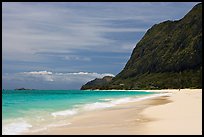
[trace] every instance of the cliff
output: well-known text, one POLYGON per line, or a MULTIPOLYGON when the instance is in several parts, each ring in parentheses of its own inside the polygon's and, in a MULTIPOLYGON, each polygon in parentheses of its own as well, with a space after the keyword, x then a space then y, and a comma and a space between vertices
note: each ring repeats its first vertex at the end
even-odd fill
MULTIPOLYGON (((97 85, 99 89, 144 89, 177 88, 202 88, 202 2, 193 7, 194 8, 181 19, 176 21, 167 21, 157 24, 153 25, 146 33, 143 38, 139 41, 133 51, 129 60, 123 70, 110 81, 104 85, 97 85)), ((86 87, 87 84, 83 86, 83 89, 92 88, 92 86, 86 87)))

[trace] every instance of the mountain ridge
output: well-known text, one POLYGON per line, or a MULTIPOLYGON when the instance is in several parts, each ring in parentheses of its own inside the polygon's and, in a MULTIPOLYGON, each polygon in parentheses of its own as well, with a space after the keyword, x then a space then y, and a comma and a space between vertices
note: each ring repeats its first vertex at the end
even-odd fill
MULTIPOLYGON (((98 89, 150 89, 173 88, 202 88, 202 3, 199 3, 192 8, 183 18, 175 21, 168 20, 158 24, 153 25, 145 34, 141 40, 137 44, 132 53, 130 58, 122 71, 118 74, 110 81, 104 85, 98 87, 98 89)), ((89 88, 84 84, 81 89, 93 89, 89 84, 89 88)))

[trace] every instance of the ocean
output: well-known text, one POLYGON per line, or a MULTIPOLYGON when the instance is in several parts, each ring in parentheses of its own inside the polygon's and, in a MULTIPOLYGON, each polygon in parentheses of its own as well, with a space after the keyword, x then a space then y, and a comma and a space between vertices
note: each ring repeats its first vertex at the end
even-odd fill
POLYGON ((69 119, 74 116, 82 114, 87 112, 92 111, 103 109, 109 109, 117 105, 126 103, 130 102, 134 102, 145 99, 153 97, 158 95, 160 93, 140 91, 135 92, 126 90, 127 91, 103 91, 81 90, 2 90, 2 134, 22 134, 26 132, 34 133, 40 131, 45 130, 50 127, 66 126, 70 125, 69 119))

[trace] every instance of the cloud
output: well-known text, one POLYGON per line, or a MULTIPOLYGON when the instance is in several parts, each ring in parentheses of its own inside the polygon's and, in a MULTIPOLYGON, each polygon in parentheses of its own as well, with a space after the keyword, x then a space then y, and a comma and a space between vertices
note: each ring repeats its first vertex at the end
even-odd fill
POLYGON ((25 75, 23 77, 27 78, 26 77, 26 76, 31 77, 33 77, 37 79, 41 79, 45 81, 54 81, 52 74, 54 73, 47 71, 34 71, 32 72, 28 72, 18 73, 21 75, 25 75))
MULTIPOLYGON (((152 25, 159 20, 169 19, 169 17, 184 13, 182 8, 176 7, 183 12, 179 12, 176 10, 172 10, 174 6, 170 3, 93 3, 29 3, 8 3, 4 2, 2 6, 2 23, 3 53, 4 59, 11 60, 32 61, 45 59, 42 54, 35 54, 42 51, 50 51, 50 49, 56 51, 68 51, 82 49, 108 51, 116 51, 115 49, 122 51, 123 48, 119 41, 114 40, 110 37, 105 37, 110 33, 121 33, 128 32, 143 33, 152 25), (142 23, 148 22, 148 25, 142 26, 141 25, 132 27, 124 24, 120 25, 120 27, 113 27, 122 22, 129 22, 131 19, 136 25, 138 21, 142 23), (160 10, 157 9, 159 5, 160 10), (171 5, 171 7, 167 6, 171 5)), ((194 3, 185 4, 187 3, 178 3, 182 5, 190 6, 194 3)), ((124 42, 121 44, 125 44, 125 40, 124 42)))
POLYGON ((34 71, 32 72, 23 72, 24 74, 29 75, 52 75, 52 72, 44 71, 34 71))
POLYGON ((110 73, 102 73, 102 74, 94 72, 82 72, 64 73, 55 73, 48 71, 33 71, 31 72, 23 72, 17 73, 13 75, 8 77, 8 74, 3 77, 4 79, 15 80, 25 80, 23 81, 32 80, 30 81, 35 80, 33 81, 39 80, 51 82, 60 82, 67 83, 67 82, 71 83, 75 82, 79 83, 83 83, 94 79, 97 78, 103 78, 105 76, 113 76, 114 78, 114 75, 110 73))
POLYGON ((3 83, 8 83, 12 84, 7 87, 5 84, 3 88, 9 89, 11 88, 24 87, 38 89, 67 89, 67 86, 69 86, 68 90, 69 89, 78 89, 84 84, 91 80, 95 79, 96 78, 102 78, 105 76, 114 76, 112 77, 116 76, 110 73, 106 73, 86 72, 72 72, 68 73, 54 72, 48 71, 44 70, 46 71, 36 71, 24 72, 16 73, 12 74, 8 73, 3 74, 2 77, 3 83))
POLYGON ((65 61, 66 60, 77 61, 91 61, 91 58, 87 57, 85 57, 74 55, 68 55, 64 56, 65 61))
POLYGON ((126 50, 133 51, 133 50, 135 47, 135 43, 128 43, 123 45, 120 47, 124 50, 126 50))

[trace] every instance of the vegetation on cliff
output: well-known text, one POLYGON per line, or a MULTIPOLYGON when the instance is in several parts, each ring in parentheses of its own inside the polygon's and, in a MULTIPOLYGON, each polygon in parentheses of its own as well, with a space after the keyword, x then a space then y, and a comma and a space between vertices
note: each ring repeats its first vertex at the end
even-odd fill
MULTIPOLYGON (((97 85, 98 89, 145 89, 178 88, 202 88, 202 2, 193 7, 194 8, 181 19, 176 21, 166 21, 159 24, 154 25, 147 31, 143 38, 139 41, 134 49, 130 58, 123 70, 110 81, 105 83, 101 85, 97 85)), ((86 84, 85 84, 82 89, 94 89, 86 84)))

